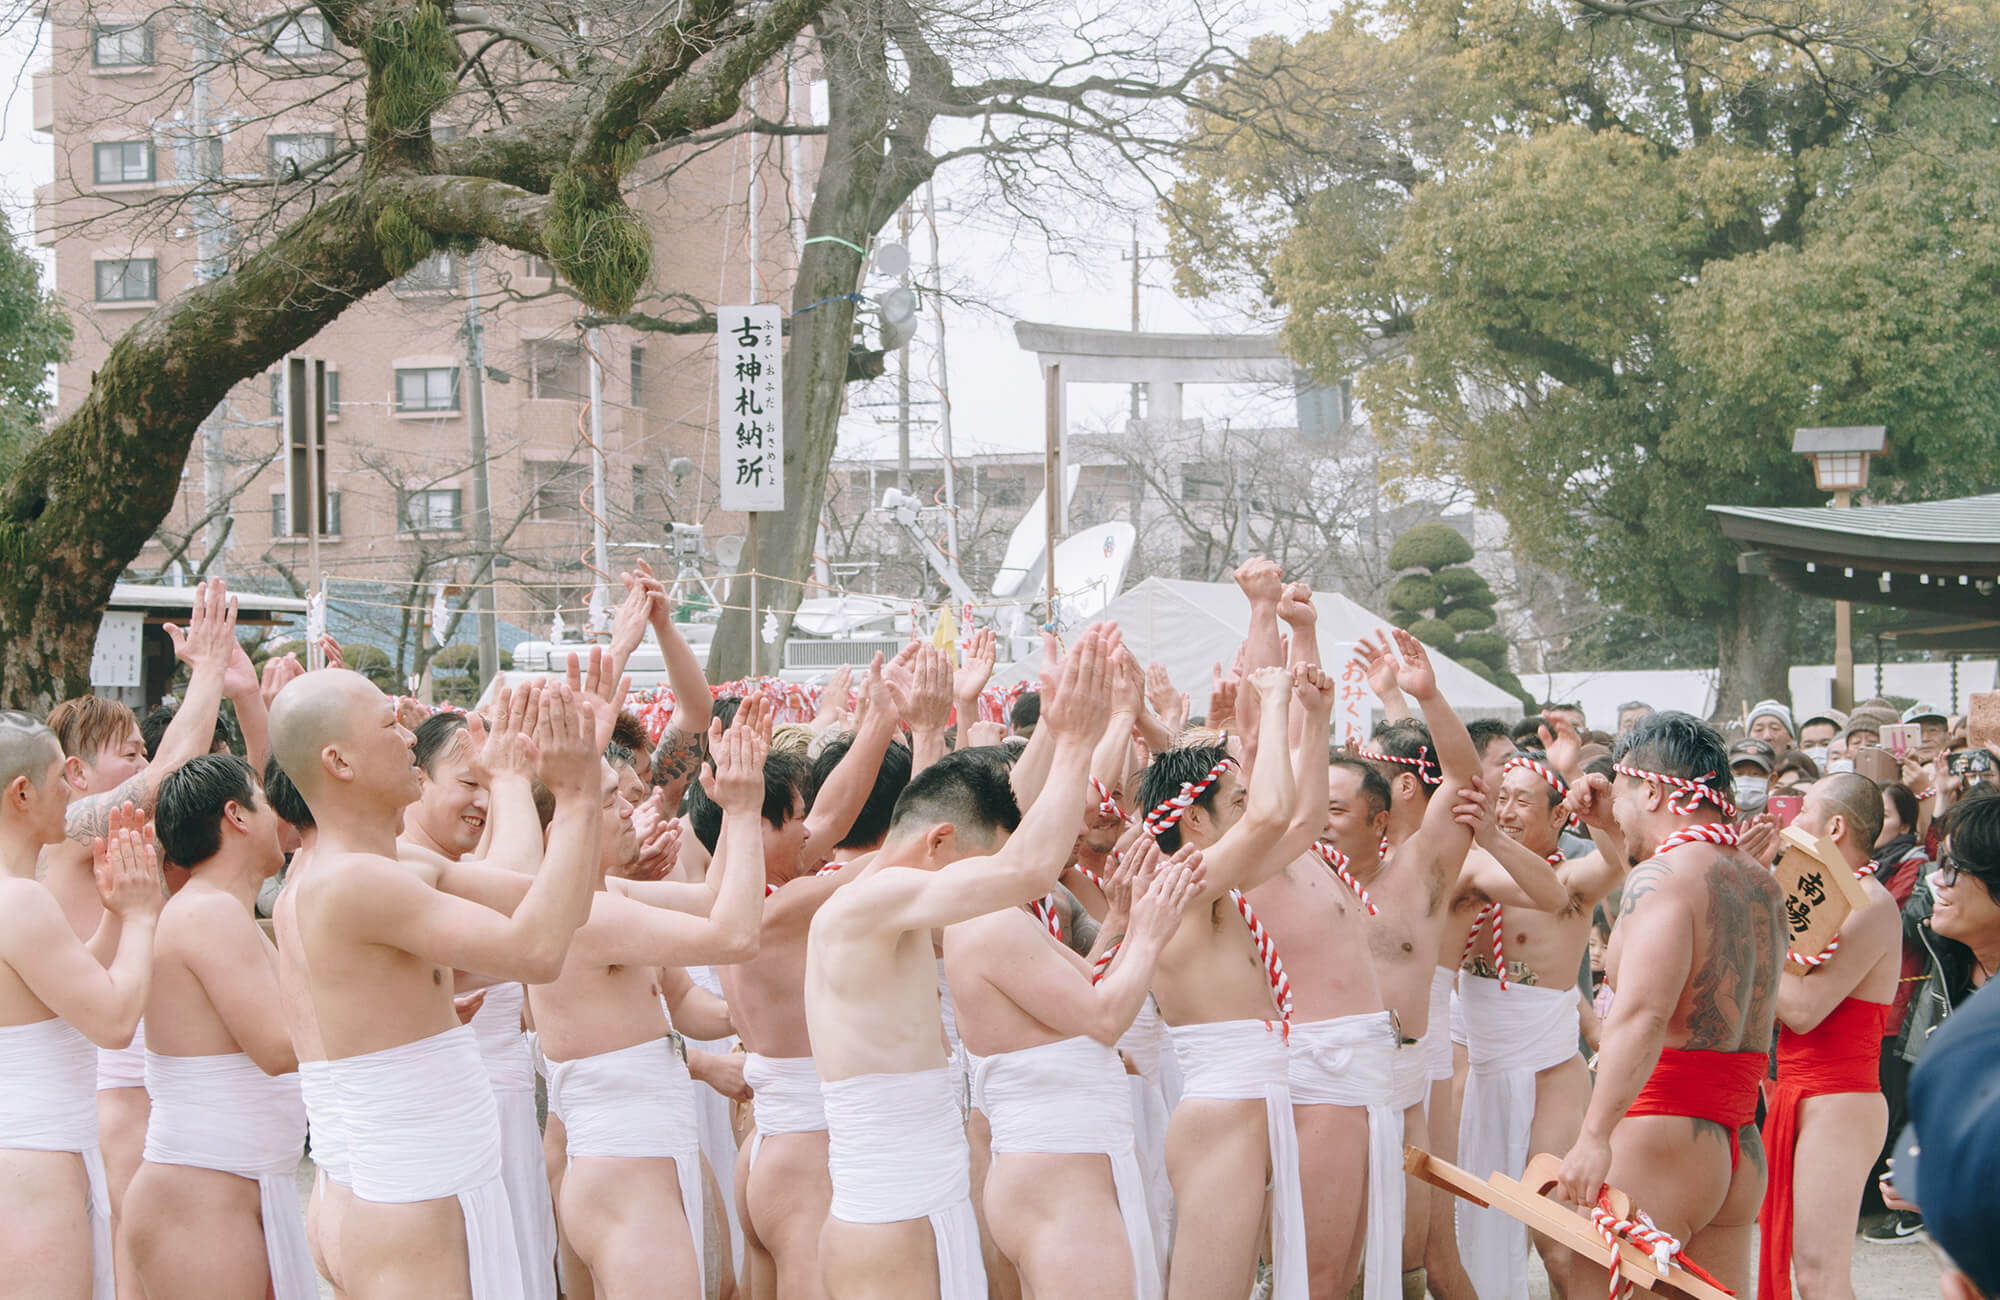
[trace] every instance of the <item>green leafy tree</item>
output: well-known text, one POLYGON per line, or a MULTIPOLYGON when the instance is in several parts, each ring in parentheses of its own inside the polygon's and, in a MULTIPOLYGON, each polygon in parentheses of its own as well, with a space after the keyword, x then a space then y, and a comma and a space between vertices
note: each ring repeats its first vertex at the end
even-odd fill
POLYGON ((1176 197, 1189 215, 1176 250, 1182 286, 1199 293, 1255 292, 1287 310, 1286 342, 1295 359, 1321 373, 1351 372, 1363 353, 1394 358, 1366 368, 1357 385, 1379 433, 1410 447, 1417 465, 1457 476, 1507 519, 1520 556, 1572 577, 1639 618, 1702 627, 1713 640, 1722 701, 1785 693, 1801 603, 1738 566, 1707 504, 1817 505, 1808 465, 1789 450, 1797 426, 1887 424, 1891 454, 1876 464, 1871 496, 1892 500, 1964 488, 1994 463, 2000 373, 1989 363, 2000 334, 1990 288, 2000 270, 2000 239, 1985 216, 1999 197, 2000 127, 1983 84, 1882 57, 1941 21, 1923 7, 1880 15, 1880 32, 1806 52, 1780 39, 1751 48, 1708 31, 1577 15, 1567 4, 1489 0, 1395 0, 1342 10, 1328 29, 1266 53, 1326 94, 1339 87, 1359 110, 1312 120, 1263 77, 1238 80, 1238 117, 1276 120, 1288 146, 1251 145, 1227 114, 1196 121, 1195 175, 1176 197))
POLYGON ((1419 570, 1399 577, 1386 596, 1393 623, 1523 700, 1524 707, 1534 708, 1534 700, 1508 666, 1508 641, 1496 632, 1495 595, 1485 578, 1468 565, 1475 554, 1470 543, 1450 527, 1436 523, 1416 526, 1399 535, 1389 551, 1388 563, 1392 570, 1419 570))
POLYGON ((0 479, 11 472, 42 432, 52 396, 48 380, 49 367, 66 358, 72 333, 70 322, 52 295, 43 290, 36 261, 16 243, 4 219, 0 216, 0 479))

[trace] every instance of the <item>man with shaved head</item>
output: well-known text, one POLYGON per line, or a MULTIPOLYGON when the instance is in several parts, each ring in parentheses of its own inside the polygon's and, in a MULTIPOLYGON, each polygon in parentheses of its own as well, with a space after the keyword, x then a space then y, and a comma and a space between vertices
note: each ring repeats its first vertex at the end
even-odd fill
POLYGON ((453 968, 533 983, 557 976, 574 933, 587 917, 598 857, 599 753, 611 726, 594 661, 588 698, 564 685, 501 693, 483 759, 495 771, 535 770, 556 801, 541 868, 533 878, 473 862, 398 862, 395 842, 402 812, 420 794, 411 741, 391 701, 363 676, 345 671, 312 672, 285 686, 274 702, 271 726, 274 755, 298 788, 318 827, 311 868, 294 885, 293 913, 310 1002, 334 1094, 352 1122, 347 1132, 350 1187, 338 1254, 346 1290, 353 1297, 425 1296, 516 1300, 521 1294, 521 1269, 502 1179, 499 1115, 472 1029, 461 1024, 453 1004, 453 968))
POLYGON ((154 849, 129 804, 108 812, 92 847, 98 895, 105 917, 87 944, 75 935, 59 903, 34 876, 40 850, 64 840, 71 791, 63 776, 64 755, 52 730, 28 714, 0 712, 0 1294, 104 1300, 112 1294, 109 1203, 99 1149, 95 1097, 96 1048, 121 1048, 130 1041, 148 992, 155 925, 163 900, 154 849))
POLYGON ((1777 1083, 1768 1086, 1765 1136, 1770 1172, 1762 1204, 1758 1295, 1766 1300, 1789 1300, 1795 1275, 1800 1292, 1817 1300, 1852 1300, 1853 1230, 1865 1185, 1887 1132, 1888 1108, 1880 1088, 1879 1057, 1900 975, 1902 923, 1894 897, 1874 877, 1870 857, 1884 818, 1881 787, 1867 777, 1845 772, 1824 777, 1809 788, 1793 826, 1833 842, 1868 899, 1845 917, 1837 932, 1838 944, 1812 966, 1789 960, 1778 986, 1777 1083))

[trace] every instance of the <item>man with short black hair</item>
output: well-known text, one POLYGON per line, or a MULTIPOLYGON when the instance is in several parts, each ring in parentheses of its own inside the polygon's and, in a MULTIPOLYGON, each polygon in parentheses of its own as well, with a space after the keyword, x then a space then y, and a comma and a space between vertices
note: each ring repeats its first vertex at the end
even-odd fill
POLYGON ((1824 771, 1829 748, 1845 729, 1848 723, 1848 716, 1839 710, 1827 709, 1803 719, 1799 725, 1798 742, 1824 771))
POLYGON ((1052 889, 1082 822, 1090 754, 1109 718, 1111 674, 1105 627, 1086 629, 1060 666, 1060 694, 1039 725, 1055 738, 1048 780, 1025 819, 1016 806, 1005 768, 975 750, 947 755, 914 776, 899 800, 883 850, 816 910, 808 935, 805 981, 807 1022, 828 1121, 833 1201, 819 1240, 820 1269, 828 1295, 937 1295, 943 1300, 973 1300, 986 1294, 977 1222, 972 1209, 968 1150, 939 1017, 933 930, 1000 908, 1023 905, 1052 889))
POLYGON ((149 1300, 262 1297, 268 1287, 277 1300, 314 1300, 318 1287, 297 1203, 296 1172, 307 1129, 295 1054, 280 1008, 276 948, 255 922, 254 905, 260 885, 282 865, 277 815, 260 796, 247 761, 227 754, 199 756, 166 776, 160 786, 155 824, 163 851, 189 871, 189 879, 160 912, 148 1003, 147 1083, 152 1103, 143 1163, 128 1188, 121 1231, 149 1300))
MULTIPOLYGON (((1615 990, 1604 1022, 1595 1085, 1581 1134, 1564 1161, 1560 1187, 1573 1204, 1595 1205, 1607 1181, 1629 1193, 1660 1227, 1739 1295, 1750 1285, 1750 1240, 1765 1177, 1755 1109, 1770 1050, 1786 947, 1782 894, 1768 869, 1739 851, 1723 738, 1705 722, 1671 710, 1642 719, 1614 748, 1615 780, 1587 776, 1592 808, 1609 799, 1609 820, 1640 860, 1625 882, 1620 916, 1606 958, 1607 981, 1615 990)), ((1576 1259, 1571 1284, 1575 1294, 1603 1282, 1602 1266, 1576 1259)))
POLYGON ((1621 704, 1617 711, 1617 736, 1624 736, 1641 718, 1654 711, 1652 706, 1644 701, 1632 700, 1621 704))
POLYGON ((1546 704, 1541 711, 1542 719, 1552 724, 1558 721, 1567 721, 1577 733, 1585 732, 1587 725, 1585 710, 1580 703, 1572 702, 1559 703, 1551 702, 1546 704))

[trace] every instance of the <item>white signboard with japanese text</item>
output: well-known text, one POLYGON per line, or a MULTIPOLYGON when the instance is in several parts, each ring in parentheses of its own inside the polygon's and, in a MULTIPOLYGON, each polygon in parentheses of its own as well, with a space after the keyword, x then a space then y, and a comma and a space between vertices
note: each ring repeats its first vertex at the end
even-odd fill
POLYGON ((144 615, 141 611, 108 610, 103 614, 94 644, 90 676, 93 687, 137 687, 142 685, 142 647, 144 615))
POLYGON ((1355 643, 1343 642, 1331 646, 1331 652, 1323 656, 1323 662, 1333 666, 1336 686, 1335 704, 1331 722, 1334 744, 1340 747, 1367 742, 1371 730, 1374 701, 1364 672, 1354 657, 1355 643))
POLYGON ((776 305, 720 306, 718 313, 720 467, 720 505, 724 511, 782 511, 785 507, 783 475, 782 356, 781 312, 776 305))

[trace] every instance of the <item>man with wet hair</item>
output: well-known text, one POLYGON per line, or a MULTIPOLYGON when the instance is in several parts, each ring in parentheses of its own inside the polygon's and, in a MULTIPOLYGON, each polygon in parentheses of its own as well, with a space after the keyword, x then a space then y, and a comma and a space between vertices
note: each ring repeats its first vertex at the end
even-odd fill
POLYGON ((0 1263, 21 1293, 70 1300, 106 1300, 113 1293, 110 1210, 99 1146, 94 1084, 97 1047, 122 1047, 130 1040, 147 997, 156 921, 164 898, 156 858, 142 819, 128 804, 106 809, 89 849, 104 920, 85 945, 62 909, 35 877, 38 854, 71 833, 65 815, 72 791, 64 777, 64 755, 52 730, 29 714, 0 712, 0 967, 0 1263))
POLYGON ((295 1054, 280 1011, 276 949, 255 922, 257 890, 282 864, 277 815, 257 790, 253 771, 245 760, 225 754, 198 756, 163 779, 155 824, 162 848, 190 877, 160 913, 149 1002, 147 1081, 152 1103, 144 1160, 128 1191, 122 1231, 148 1300, 262 1297, 268 1287, 278 1300, 313 1300, 318 1286, 297 1203, 296 1172, 307 1129, 295 1054))
MULTIPOLYGON (((1571 1203, 1594 1206, 1607 1182, 1630 1194, 1662 1229, 1736 1293, 1746 1293, 1751 1277, 1750 1241, 1765 1181, 1763 1147, 1754 1119, 1772 1042, 1786 947, 1782 894, 1769 870, 1738 850, 1726 746, 1715 728, 1682 712, 1648 715, 1617 741, 1614 778, 1586 777, 1593 800, 1608 801, 1608 816, 1635 857, 1605 960, 1610 994, 1593 1093, 1579 1137, 1564 1159, 1560 1187, 1571 1203)), ((1602 1283, 1602 1267, 1576 1258, 1571 1276, 1573 1294, 1602 1283)))

